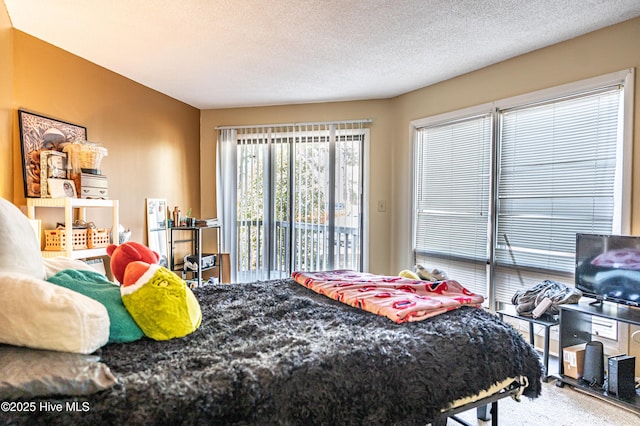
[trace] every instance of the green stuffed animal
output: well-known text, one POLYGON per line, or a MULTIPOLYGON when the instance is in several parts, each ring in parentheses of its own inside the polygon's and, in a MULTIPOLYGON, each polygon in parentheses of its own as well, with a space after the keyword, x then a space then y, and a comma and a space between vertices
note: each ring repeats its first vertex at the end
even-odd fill
POLYGON ((125 270, 121 291, 122 301, 134 320, 142 330, 145 335, 155 340, 167 340, 185 336, 193 332, 199 327, 202 320, 202 314, 200 306, 195 296, 184 280, 170 270, 157 264, 150 264, 140 261, 135 261, 128 264, 125 270))

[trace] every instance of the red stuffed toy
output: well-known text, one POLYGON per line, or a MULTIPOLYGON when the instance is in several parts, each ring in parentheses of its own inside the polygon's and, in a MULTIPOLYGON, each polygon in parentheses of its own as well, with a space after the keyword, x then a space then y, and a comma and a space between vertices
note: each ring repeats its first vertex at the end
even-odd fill
POLYGON ((131 262, 140 261, 150 264, 158 264, 160 259, 160 254, 137 242, 127 242, 120 245, 116 245, 112 244, 107 247, 107 253, 110 257, 110 267, 114 277, 119 283, 123 283, 126 268, 131 262))

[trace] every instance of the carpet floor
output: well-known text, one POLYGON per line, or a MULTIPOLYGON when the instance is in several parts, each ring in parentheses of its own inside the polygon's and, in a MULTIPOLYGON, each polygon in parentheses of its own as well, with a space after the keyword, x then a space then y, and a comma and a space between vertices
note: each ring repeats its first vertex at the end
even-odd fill
MULTIPOLYGON (((635 426, 640 424, 640 415, 631 412, 601 399, 580 392, 568 386, 560 388, 555 385, 555 381, 551 379, 543 384, 541 397, 533 400, 523 397, 520 402, 509 399, 499 400, 499 426, 505 426, 585 426, 635 426)), ((475 409, 457 416, 472 425, 486 426, 492 423, 476 420, 475 409)), ((449 418, 447 425, 451 426, 460 424, 449 418)))

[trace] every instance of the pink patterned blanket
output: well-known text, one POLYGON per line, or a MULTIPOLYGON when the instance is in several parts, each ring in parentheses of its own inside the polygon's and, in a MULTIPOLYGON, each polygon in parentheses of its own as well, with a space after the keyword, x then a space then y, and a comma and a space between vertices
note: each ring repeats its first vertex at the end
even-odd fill
POLYGON ((478 307, 483 303, 484 297, 470 292, 455 280, 448 280, 437 282, 419 281, 398 277, 378 275, 347 270, 337 270, 320 272, 292 272, 292 278, 298 283, 319 293, 352 306, 380 315, 385 316, 397 323, 419 321, 466 305, 478 307))

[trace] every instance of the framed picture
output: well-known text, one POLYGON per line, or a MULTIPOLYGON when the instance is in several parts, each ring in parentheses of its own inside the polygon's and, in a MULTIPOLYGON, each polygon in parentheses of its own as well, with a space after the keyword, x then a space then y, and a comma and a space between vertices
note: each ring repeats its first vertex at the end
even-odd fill
POLYGON ((41 177, 54 178, 67 178, 67 154, 63 152, 51 150, 40 150, 41 170, 41 177))
POLYGON ((77 195, 75 185, 73 181, 69 179, 52 178, 47 180, 48 184, 48 190, 50 198, 77 198, 77 195))
POLYGON ((67 155, 63 152, 51 150, 40 150, 40 194, 42 198, 52 197, 49 191, 48 182, 49 179, 64 179, 68 178, 67 161, 67 155))
POLYGON ((85 127, 80 126, 39 115, 22 110, 18 110, 23 167, 25 197, 41 197, 40 183, 41 179, 40 171, 41 167, 40 154, 42 150, 62 151, 65 145, 74 142, 87 140, 87 131, 85 127))

